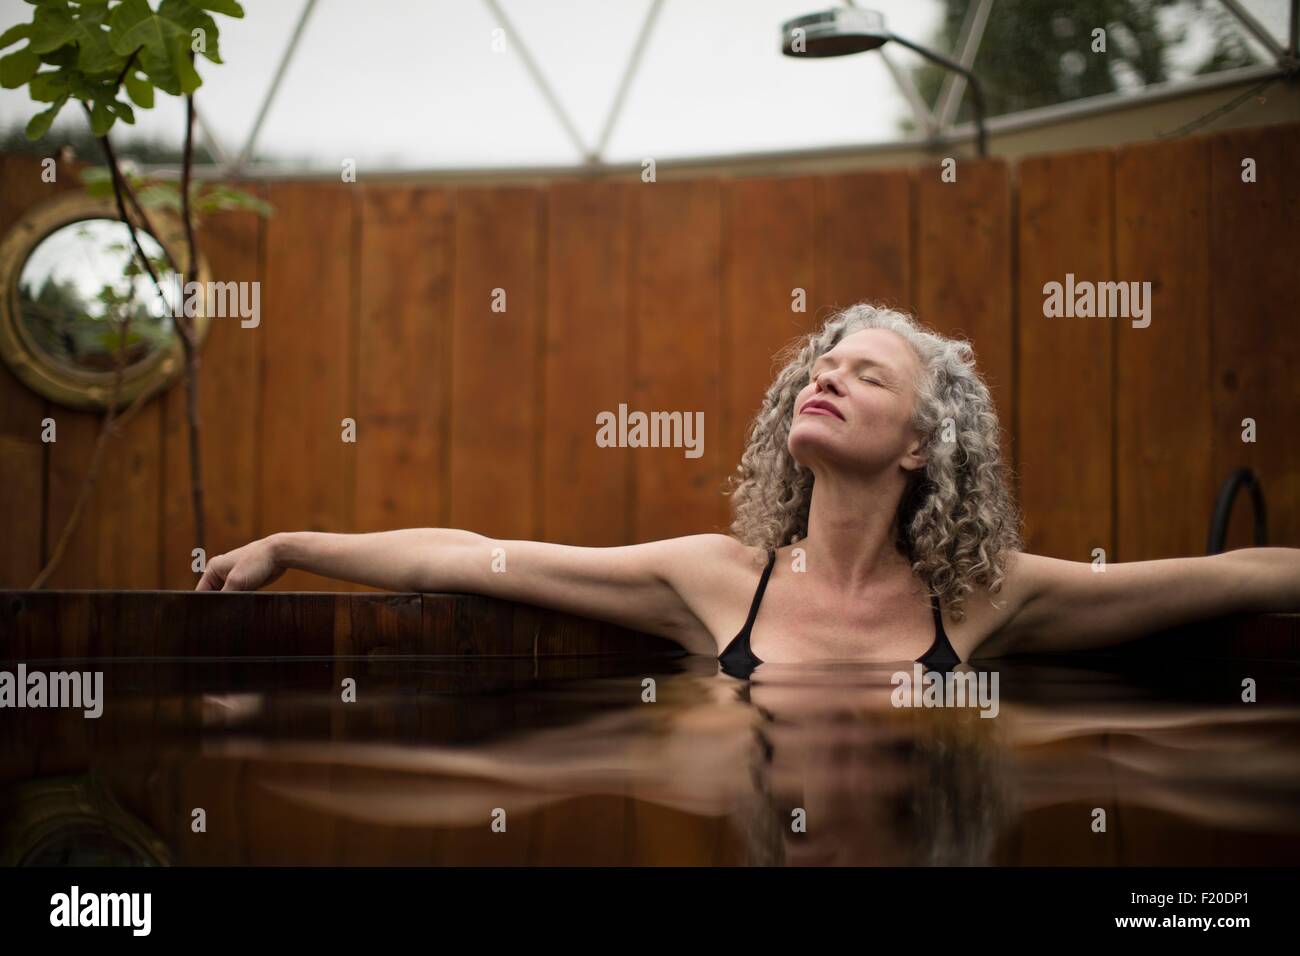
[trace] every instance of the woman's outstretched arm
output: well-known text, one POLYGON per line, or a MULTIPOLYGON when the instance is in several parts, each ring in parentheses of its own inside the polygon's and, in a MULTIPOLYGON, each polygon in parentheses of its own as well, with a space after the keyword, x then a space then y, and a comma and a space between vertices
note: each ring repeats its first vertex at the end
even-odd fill
POLYGON ((606 621, 678 641, 690 651, 716 654, 716 643, 682 595, 693 591, 694 583, 716 566, 723 549, 742 547, 724 534, 694 535, 620 547, 592 548, 525 540, 496 540, 473 532, 454 529, 407 529, 384 532, 352 534, 305 532, 278 533, 210 559, 196 590, 257 590, 291 568, 395 591, 471 593, 527 603, 606 621))
POLYGON ((1210 556, 1165 559, 1109 564, 1102 570, 1088 562, 1074 562, 1022 553, 1015 555, 1006 585, 1017 609, 1004 626, 978 649, 977 656, 1079 650, 1114 644, 1171 627, 1230 614, 1300 611, 1300 549, 1268 547, 1243 549, 1210 556))
POLYGON ((256 590, 274 581, 287 569, 300 569, 328 577, 396 591, 459 590, 455 585, 465 573, 467 551, 489 540, 466 530, 416 528, 364 534, 341 534, 317 532, 280 532, 211 558, 196 590, 256 590))

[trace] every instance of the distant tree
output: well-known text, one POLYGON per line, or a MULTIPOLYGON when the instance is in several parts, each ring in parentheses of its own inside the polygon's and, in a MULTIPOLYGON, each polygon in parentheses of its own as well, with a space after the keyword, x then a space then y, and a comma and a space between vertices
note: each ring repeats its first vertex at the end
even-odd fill
POLYGON ((52 273, 47 273, 38 289, 33 289, 30 282, 20 282, 20 295, 26 329, 46 352, 70 363, 75 363, 79 347, 75 333, 75 327, 84 310, 84 300, 74 281, 59 281, 52 273))
MULTIPOLYGON (((73 154, 87 160, 97 156, 101 148, 98 139, 87 127, 69 125, 53 128, 35 140, 28 139, 21 124, 0 131, 0 153, 12 153, 42 156, 55 156, 64 147, 71 147, 73 154)), ((180 164, 183 160, 183 144, 170 145, 156 139, 145 138, 139 134, 129 134, 114 142, 115 151, 120 158, 133 160, 142 164, 180 164)), ((213 163, 214 159, 203 144, 195 143, 193 147, 195 163, 213 163)))
MULTIPOLYGON (((984 89, 988 116, 1000 115, 1167 81, 1170 75, 1169 56, 1171 48, 1184 40, 1193 18, 1210 24, 1215 46, 1193 73, 1209 73, 1258 62, 1228 12, 1215 0, 996 0, 993 5, 973 68, 984 89), (1105 29, 1106 53, 1093 52, 1093 30, 1105 29)), ((961 31, 974 0, 946 0, 943 21, 930 45, 957 58, 961 31)), ((948 72, 927 62, 912 71, 920 92, 933 105, 948 72)), ((970 96, 964 97, 958 121, 971 120, 970 96)), ((915 122, 910 117, 900 124, 907 131, 915 129, 915 122)))

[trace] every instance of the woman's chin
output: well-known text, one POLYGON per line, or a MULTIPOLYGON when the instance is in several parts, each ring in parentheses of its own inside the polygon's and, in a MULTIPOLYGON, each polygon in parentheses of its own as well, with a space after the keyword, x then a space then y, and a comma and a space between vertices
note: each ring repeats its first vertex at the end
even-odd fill
POLYGON ((830 457, 837 457, 834 440, 829 440, 820 428, 810 428, 797 425, 791 429, 787 444, 788 450, 797 463, 805 467, 811 467, 816 463, 830 457))

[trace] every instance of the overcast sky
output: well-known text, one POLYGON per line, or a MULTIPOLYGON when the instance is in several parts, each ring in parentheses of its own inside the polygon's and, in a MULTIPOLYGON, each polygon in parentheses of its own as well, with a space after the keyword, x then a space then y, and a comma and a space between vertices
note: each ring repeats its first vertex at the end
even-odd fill
MULTIPOLYGON (((598 141, 651 0, 499 0, 505 23, 481 0, 319 0, 257 142, 259 154, 327 169, 353 158, 361 169, 570 165, 582 157, 526 70, 519 44, 529 49, 589 150, 598 141), (493 30, 505 29, 506 52, 493 51, 493 30)), ((911 114, 878 54, 803 62, 779 55, 780 24, 789 18, 833 6, 833 0, 665 0, 604 157, 609 162, 881 142, 899 138, 899 120, 911 114)), ((195 102, 228 152, 241 150, 305 0, 243 0, 245 19, 218 18, 224 64, 199 63, 204 82, 195 102)), ((858 4, 883 11, 891 30, 924 42, 935 35, 943 11, 941 0, 865 0, 858 4)), ((137 111, 136 130, 179 143, 183 119, 182 100, 163 95, 151 111, 137 111)), ((0 126, 23 124, 39 109, 23 92, 0 90, 0 126)), ((20 0, 0 0, 0 30, 30 17, 30 6, 20 0)), ((1253 0, 1248 6, 1281 23, 1286 0, 1253 0)), ((911 68, 914 54, 893 47, 895 62, 911 68)), ((84 123, 84 117, 68 108, 60 122, 84 123)))

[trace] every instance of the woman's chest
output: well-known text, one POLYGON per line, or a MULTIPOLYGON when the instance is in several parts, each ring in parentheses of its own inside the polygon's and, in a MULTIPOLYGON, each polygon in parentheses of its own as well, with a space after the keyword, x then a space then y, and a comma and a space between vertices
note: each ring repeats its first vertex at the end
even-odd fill
POLYGON ((882 590, 847 603, 817 593, 815 589, 782 587, 773 582, 760 605, 750 633, 750 650, 761 660, 774 663, 819 660, 852 660, 870 662, 891 662, 915 660, 931 647, 937 634, 933 611, 927 595, 920 588, 882 590))

